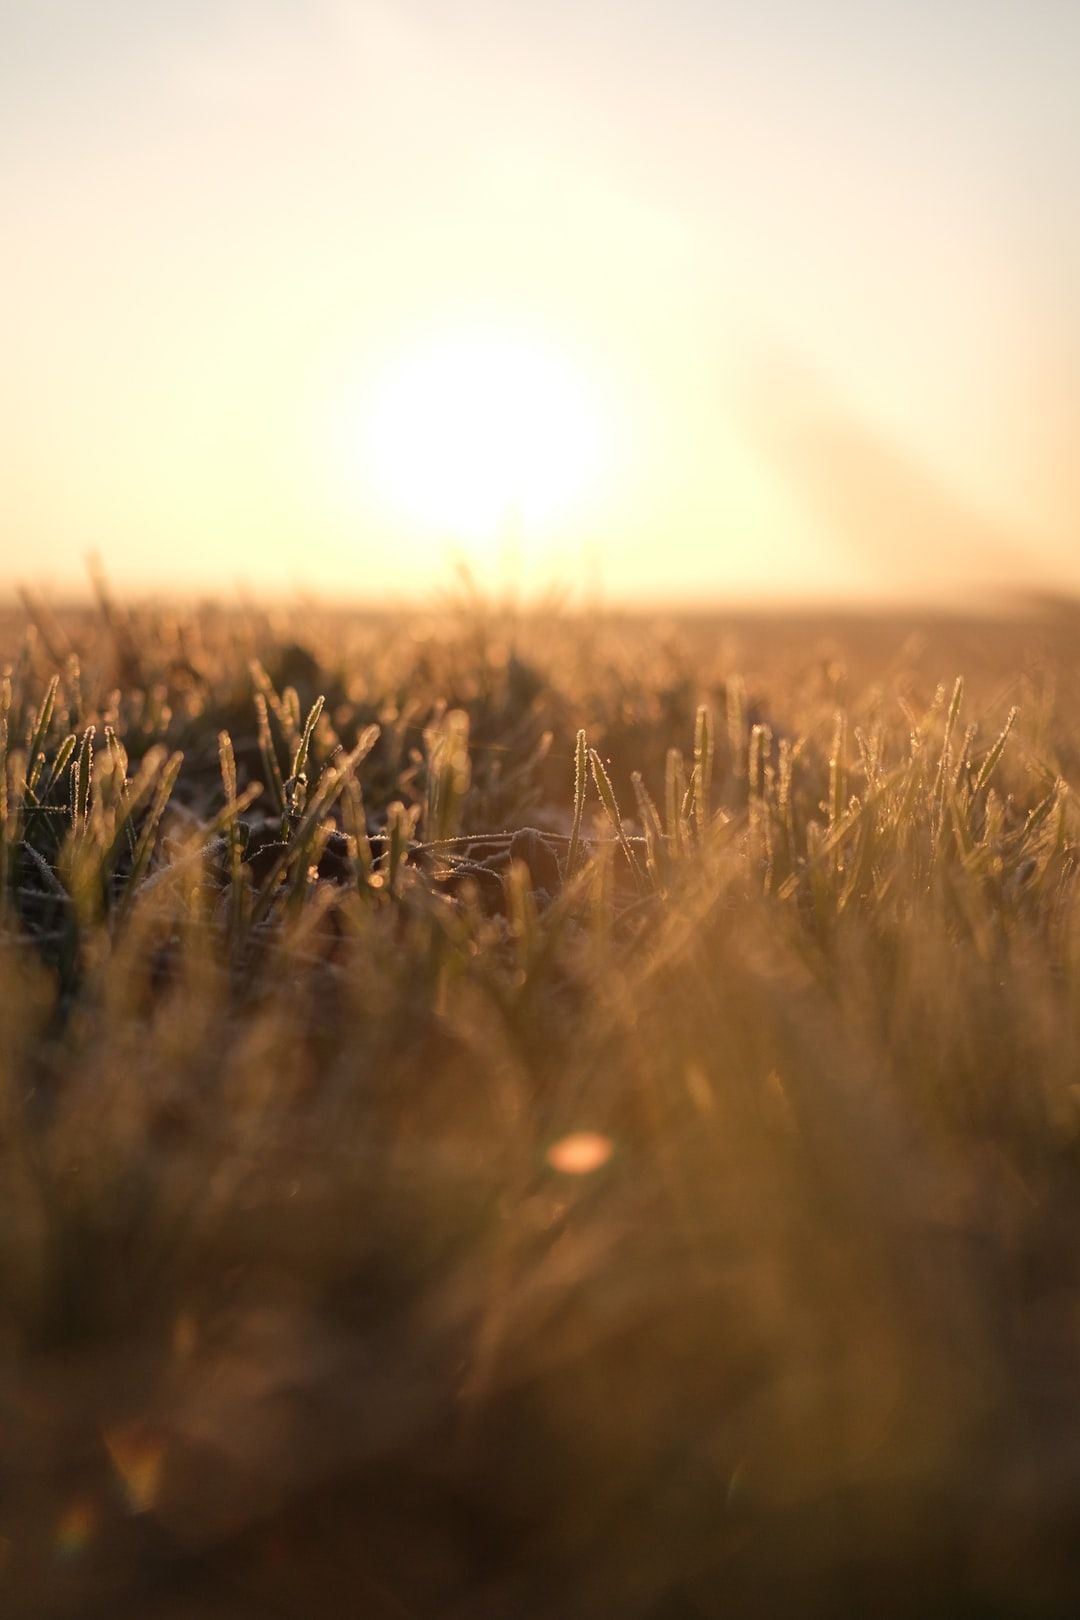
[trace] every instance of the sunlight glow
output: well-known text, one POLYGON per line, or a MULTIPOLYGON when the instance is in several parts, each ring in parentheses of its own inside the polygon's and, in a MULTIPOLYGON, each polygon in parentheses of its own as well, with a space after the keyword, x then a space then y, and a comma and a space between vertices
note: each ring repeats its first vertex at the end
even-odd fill
POLYGON ((585 379, 557 350, 529 337, 492 330, 463 330, 426 341, 399 357, 375 383, 362 418, 360 450, 364 479, 390 510, 428 530, 462 540, 487 540, 518 528, 546 538, 554 528, 573 519, 603 479, 608 446, 603 414, 585 379))

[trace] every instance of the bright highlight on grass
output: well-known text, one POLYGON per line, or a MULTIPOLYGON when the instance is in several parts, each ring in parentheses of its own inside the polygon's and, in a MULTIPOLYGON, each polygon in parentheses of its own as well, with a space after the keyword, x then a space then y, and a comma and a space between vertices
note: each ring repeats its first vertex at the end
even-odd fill
POLYGON ((462 540, 488 540, 519 526, 529 535, 542 534, 574 518, 604 479, 608 435, 603 410, 583 376, 564 355, 538 339, 494 330, 463 330, 422 343, 400 357, 374 385, 361 428, 364 478, 390 510, 430 531, 462 540))

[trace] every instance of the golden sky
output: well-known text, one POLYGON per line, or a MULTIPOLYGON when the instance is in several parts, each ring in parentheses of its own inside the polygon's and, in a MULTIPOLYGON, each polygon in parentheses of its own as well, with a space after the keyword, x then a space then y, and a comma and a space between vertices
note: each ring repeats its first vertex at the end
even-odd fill
POLYGON ((117 589, 305 589, 374 599, 440 583, 460 555, 491 585, 600 582, 608 599, 932 596, 996 585, 1080 586, 1080 7, 1069 0, 546 0, 0 0, 0 197, 6 244, 0 327, 3 494, 0 584, 80 585, 87 551, 98 550, 117 589))

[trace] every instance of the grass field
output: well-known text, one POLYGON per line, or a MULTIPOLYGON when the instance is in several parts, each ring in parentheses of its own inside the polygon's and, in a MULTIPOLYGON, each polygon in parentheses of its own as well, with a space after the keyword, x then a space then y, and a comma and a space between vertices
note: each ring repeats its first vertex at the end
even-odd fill
POLYGON ((162 1620, 353 1616, 369 1620, 712 1620, 732 1616, 1067 1616, 1080 1612, 1080 976, 1080 614, 1051 604, 998 620, 718 616, 656 622, 459 602, 409 615, 118 608, 105 593, 93 608, 0 615, 0 1396, 0 1606, 4 1615, 162 1620))

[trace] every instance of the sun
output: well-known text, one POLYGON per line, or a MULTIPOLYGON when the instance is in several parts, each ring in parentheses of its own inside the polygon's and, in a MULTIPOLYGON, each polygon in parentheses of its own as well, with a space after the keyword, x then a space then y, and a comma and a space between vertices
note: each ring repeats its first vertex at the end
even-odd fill
POLYGON ((373 382, 362 416, 360 451, 365 482, 383 505, 403 519, 444 536, 472 541, 494 538, 513 524, 529 535, 547 537, 580 514, 602 481, 608 445, 603 410, 584 373, 555 347, 535 337, 489 329, 469 329, 433 336, 398 355, 373 382))

